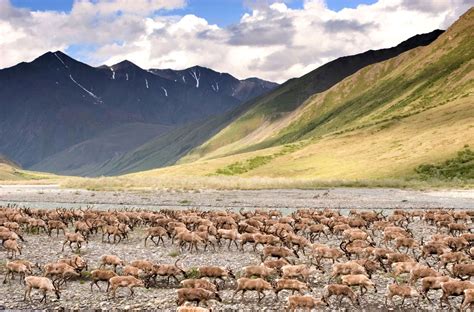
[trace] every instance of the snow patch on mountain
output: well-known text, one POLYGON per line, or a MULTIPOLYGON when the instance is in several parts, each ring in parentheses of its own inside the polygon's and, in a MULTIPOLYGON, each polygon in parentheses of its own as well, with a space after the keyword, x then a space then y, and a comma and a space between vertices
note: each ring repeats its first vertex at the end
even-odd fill
POLYGON ((196 83, 196 88, 199 88, 200 78, 200 72, 195 70, 196 69, 194 69, 189 72, 189 73, 191 76, 192 77, 195 79, 196 83))
POLYGON ((220 91, 219 90, 219 83, 215 81, 214 84, 211 84, 211 88, 216 92, 220 91))
POLYGON ((64 62, 57 54, 55 51, 54 53, 53 53, 58 60, 64 65, 64 67, 68 69, 68 67, 64 62))
POLYGON ((100 102, 102 102, 99 97, 95 95, 95 94, 88 90, 75 80, 71 74, 69 74, 70 79, 79 87, 88 94, 95 99, 100 102))

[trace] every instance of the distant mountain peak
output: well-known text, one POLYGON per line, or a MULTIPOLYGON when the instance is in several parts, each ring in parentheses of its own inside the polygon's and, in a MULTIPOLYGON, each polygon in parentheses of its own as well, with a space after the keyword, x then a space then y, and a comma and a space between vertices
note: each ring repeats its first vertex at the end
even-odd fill
POLYGON ((45 53, 36 58, 32 61, 32 63, 45 62, 58 60, 57 59, 58 53, 60 57, 63 55, 59 54, 60 51, 52 52, 53 51, 49 51, 45 53))
POLYGON ((50 52, 58 56, 63 57, 63 56, 66 57, 71 58, 70 56, 60 50, 55 51, 52 52, 50 52))
MULTIPOLYGON (((243 83, 229 75, 224 75, 203 67, 196 66, 184 71, 159 71, 145 70, 128 60, 124 60, 112 66, 91 66, 74 59, 61 51, 48 51, 31 62, 24 62, 7 69, 0 69, 0 114, 3 118, 0 123, 0 151, 25 167, 37 166, 42 170, 58 171, 77 169, 84 165, 88 167, 93 163, 99 165, 101 161, 107 161, 117 156, 114 144, 95 145, 94 139, 106 130, 113 129, 118 125, 129 124, 161 125, 177 127, 199 120, 205 120, 216 117, 241 105, 244 101, 268 92, 269 88, 264 85, 243 83), (69 148, 86 141, 87 150, 80 148, 73 153, 69 148), (50 166, 43 162, 54 156, 57 161, 52 161, 50 166)), ((121 153, 126 151, 126 147, 121 147, 122 136, 132 142, 145 142, 133 139, 132 132, 113 136, 121 153)))
POLYGON ((203 71, 207 71, 217 73, 221 73, 219 72, 218 72, 210 68, 198 65, 194 65, 194 66, 184 69, 185 71, 196 70, 203 71))
POLYGON ((65 53, 61 51, 57 50, 58 51, 49 51, 41 55, 29 63, 40 66, 57 67, 61 67, 69 71, 71 66, 73 67, 79 65, 81 66, 92 67, 75 59, 71 57, 65 53))
POLYGON ((111 66, 109 66, 115 70, 128 69, 143 70, 143 69, 134 63, 128 60, 124 60, 122 61, 111 66))

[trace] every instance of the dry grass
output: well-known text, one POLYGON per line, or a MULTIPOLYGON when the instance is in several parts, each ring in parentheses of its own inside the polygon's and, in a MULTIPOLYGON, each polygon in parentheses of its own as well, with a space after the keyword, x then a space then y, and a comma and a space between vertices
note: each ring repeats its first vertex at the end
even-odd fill
POLYGON ((264 97, 261 102, 186 157, 177 166, 150 172, 156 174, 202 176, 218 172, 226 174, 233 173, 242 177, 258 177, 331 180, 378 180, 411 178, 417 165, 441 162, 452 157, 465 145, 474 146, 474 99, 472 39, 473 10, 431 45, 412 50, 389 60, 368 66, 324 92, 316 94, 291 113, 274 115, 273 107, 279 105, 277 100, 264 97), (298 142, 304 139, 311 140, 311 144, 280 157, 273 157, 283 143, 298 142), (263 158, 267 160, 258 166, 242 166, 263 158), (193 162, 186 166, 185 161, 193 162))
POLYGON ((137 175, 127 175, 129 176, 93 178, 70 178, 62 181, 61 186, 68 188, 79 188, 97 191, 106 191, 113 190, 117 191, 126 190, 143 190, 164 189, 187 190, 214 189, 212 190, 247 190, 270 189, 315 189, 333 187, 363 187, 376 188, 380 187, 397 188, 427 189, 436 188, 472 188, 474 184, 456 180, 450 182, 435 180, 422 181, 418 180, 402 179, 353 180, 331 180, 257 177, 246 178, 233 176, 213 176, 207 177, 185 176, 153 176, 141 177, 137 175))
POLYGON ((6 164, 0 163, 0 182, 3 184, 52 184, 57 183, 63 178, 54 174, 22 170, 6 164))
POLYGON ((288 188, 307 189, 330 187, 386 187, 424 189, 431 188, 473 188, 474 182, 428 180, 419 181, 414 170, 418 165, 426 163, 436 163, 452 157, 466 144, 474 145, 474 136, 465 135, 473 132, 472 125, 474 121, 467 112, 472 112, 473 108, 468 99, 459 99, 452 105, 440 107, 408 118, 401 122, 394 122, 388 127, 381 125, 340 135, 331 136, 306 144, 288 154, 273 158, 270 162, 242 174, 231 176, 215 176, 216 171, 237 162, 261 156, 276 155, 281 152, 283 147, 277 147, 219 158, 205 160, 116 177, 108 177, 92 179, 82 178, 70 178, 61 183, 64 187, 83 188, 94 190, 112 190, 157 189, 169 188, 174 189, 284 189, 288 188))

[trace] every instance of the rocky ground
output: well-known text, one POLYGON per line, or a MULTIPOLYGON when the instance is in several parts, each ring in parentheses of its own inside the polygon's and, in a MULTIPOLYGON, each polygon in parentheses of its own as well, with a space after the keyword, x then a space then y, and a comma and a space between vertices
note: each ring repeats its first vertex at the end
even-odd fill
MULTIPOLYGON (((274 191, 230 191, 220 192, 208 191, 184 193, 161 191, 150 193, 132 193, 94 192, 79 190, 63 190, 53 186, 31 187, 27 188, 2 186, 0 190, 0 205, 11 202, 32 207, 50 208, 59 207, 75 207, 92 205, 96 208, 114 208, 137 207, 158 209, 164 207, 178 208, 197 207, 205 209, 240 208, 280 208, 287 212, 300 207, 369 208, 411 208, 448 207, 470 209, 474 208, 472 191, 422 192, 385 189, 381 190, 365 189, 339 189, 306 191, 296 190, 274 191)), ((176 309, 176 284, 167 285, 165 280, 160 280, 158 287, 148 288, 137 288, 134 297, 128 297, 128 291, 123 289, 119 291, 116 299, 108 298, 107 293, 96 288, 91 292, 90 283, 85 276, 83 278, 70 282, 62 290, 61 300, 48 300, 48 303, 39 303, 40 295, 34 291, 33 302, 23 301, 24 287, 17 279, 5 284, 0 284, 0 309, 20 310, 137 310, 172 311, 176 309)), ((89 270, 97 268, 100 256, 104 254, 115 254, 127 261, 138 259, 148 259, 160 263, 175 263, 176 257, 183 258, 181 265, 189 271, 202 265, 215 265, 232 268, 233 272, 240 272, 243 266, 260 263, 259 253, 254 253, 248 245, 244 253, 235 249, 229 250, 225 247, 212 251, 193 253, 181 252, 166 239, 166 247, 157 247, 150 243, 145 249, 143 245, 143 229, 139 228, 131 233, 129 239, 118 244, 102 243, 100 235, 94 236, 90 242, 80 250, 80 254, 89 261, 89 270)), ((417 310, 434 311, 438 309, 439 292, 430 296, 437 301, 435 306, 424 300, 420 300, 420 306, 415 308, 408 299, 402 307, 396 298, 397 307, 385 306, 384 297, 386 285, 393 281, 388 274, 382 272, 373 276, 378 292, 369 291, 362 299, 361 306, 355 307, 345 299, 340 305, 334 297, 326 311, 375 311, 386 310, 409 311, 417 310)), ((257 294, 247 293, 245 302, 241 302, 239 294, 233 302, 231 298, 236 282, 231 280, 226 283, 226 288, 220 292, 223 302, 219 303, 210 300, 213 311, 283 311, 289 292, 283 291, 280 295, 280 300, 276 300, 274 293, 268 293, 260 304, 256 303, 257 294)), ((61 250, 63 239, 62 235, 49 237, 43 233, 26 235, 22 258, 43 265, 74 253, 69 249, 61 250)), ((312 276, 311 283, 314 296, 321 297, 323 287, 328 284, 328 273, 317 272, 312 276)), ((435 232, 435 228, 417 221, 410 226, 417 238, 426 237, 435 232)), ((3 281, 4 266, 7 260, 5 251, 0 248, 0 277, 3 281)), ((339 245, 339 240, 322 238, 320 242, 335 246, 339 245)), ((459 299, 451 299, 452 304, 459 306, 459 299)), ((330 271, 331 266, 328 262, 325 266, 326 272, 330 271)), ((304 257, 297 262, 310 262, 304 257)))
MULTIPOLYGON (((40 293, 33 292, 33 302, 23 301, 24 286, 20 284, 18 278, 10 283, 0 284, 0 309, 25 310, 135 310, 148 310, 171 311, 176 310, 176 283, 167 286, 166 280, 160 280, 158 286, 147 289, 137 287, 135 297, 128 297, 128 291, 123 289, 118 291, 116 299, 109 298, 104 290, 100 291, 96 288, 91 292, 86 272, 83 278, 70 282, 62 290, 61 300, 50 300, 46 303, 39 303, 40 293)), ((174 263, 177 258, 184 258, 180 265, 189 272, 202 265, 216 265, 230 268, 238 274, 245 265, 260 264, 259 254, 253 252, 249 245, 243 253, 232 247, 230 251, 225 247, 212 251, 193 253, 181 252, 166 239, 166 247, 157 247, 150 243, 145 248, 143 242, 143 229, 138 228, 130 235, 129 239, 118 244, 103 243, 100 235, 94 236, 90 242, 80 250, 80 255, 89 261, 89 270, 97 268, 100 256, 104 254, 115 254, 128 262, 137 259, 148 259, 160 263, 174 263)), ((220 293, 223 303, 209 301, 214 311, 283 311, 289 292, 283 291, 280 295, 280 300, 276 300, 274 293, 267 293, 266 297, 259 305, 256 301, 256 294, 247 293, 245 302, 240 302, 240 294, 233 302, 231 299, 236 282, 230 279, 220 293)), ((373 311, 386 310, 411 311, 416 309, 408 300, 400 307, 400 300, 396 299, 397 307, 385 306, 384 297, 386 285, 393 281, 389 274, 381 272, 373 276, 373 280, 377 285, 378 293, 371 290, 362 298, 360 307, 354 306, 345 298, 340 306, 334 297, 326 311, 373 311)), ((43 265, 74 254, 69 248, 61 252, 63 235, 49 237, 41 232, 40 234, 26 234, 22 258, 43 265)), ((329 281, 329 273, 316 272, 311 278, 312 294, 318 297, 322 295, 322 289, 329 281)), ((416 222, 411 225, 417 238, 426 237, 435 232, 433 227, 416 222)), ((436 305, 431 305, 428 301, 422 300, 416 310, 435 311, 438 307, 438 298, 442 295, 438 292, 431 295, 436 301, 436 305)), ((0 249, 0 271, 2 280, 4 267, 7 260, 5 252, 0 249)), ((340 242, 336 239, 321 238, 320 242, 335 246, 340 242)), ((324 267, 326 272, 330 271, 331 263, 326 263, 324 267)), ((310 262, 305 256, 296 262, 310 262)), ((459 307, 459 300, 453 299, 450 301, 459 307)))
POLYGON ((401 208, 405 209, 416 208, 442 208, 474 209, 474 190, 447 190, 425 191, 379 188, 372 189, 364 188, 337 188, 314 190, 291 190, 226 191, 204 190, 185 191, 171 190, 161 190, 134 192, 125 191, 121 192, 103 191, 98 192, 85 190, 71 189, 62 189, 55 185, 40 185, 36 186, 20 185, 0 185, 0 204, 12 203, 37 208, 53 208, 60 207, 73 208, 90 205, 96 208, 102 208, 135 207, 152 209, 161 208, 170 208, 185 209, 191 207, 198 207, 203 209, 244 208, 275 208, 290 211, 294 208, 341 208, 380 209, 401 208))

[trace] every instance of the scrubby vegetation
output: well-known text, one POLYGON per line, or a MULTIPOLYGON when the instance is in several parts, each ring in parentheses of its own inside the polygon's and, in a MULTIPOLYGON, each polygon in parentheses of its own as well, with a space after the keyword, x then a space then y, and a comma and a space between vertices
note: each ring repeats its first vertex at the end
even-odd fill
POLYGON ((284 145, 282 149, 278 152, 274 154, 262 156, 256 156, 246 160, 233 163, 223 168, 216 169, 216 175, 237 175, 245 173, 262 166, 267 164, 276 158, 293 152, 299 149, 307 144, 304 143, 299 143, 297 144, 290 144, 284 145))
POLYGON ((193 176, 180 176, 176 177, 168 176, 145 177, 134 175, 119 177, 85 178, 71 178, 61 182, 61 187, 72 188, 80 188, 95 191, 142 191, 160 189, 183 190, 198 190, 202 189, 223 190, 251 190, 274 189, 315 189, 336 187, 381 188, 403 188, 418 189, 441 188, 468 188, 473 186, 473 183, 459 180, 443 180, 435 179, 423 180, 414 178, 410 179, 382 179, 334 180, 312 179, 256 177, 227 176, 225 175, 201 177, 193 176))
POLYGON ((439 164, 423 164, 417 167, 415 170, 421 178, 425 180, 430 179, 451 180, 455 179, 464 180, 474 180, 474 152, 467 145, 463 150, 459 151, 456 156, 443 162, 439 164))
POLYGON ((237 175, 242 174, 268 163, 273 159, 273 155, 268 155, 266 156, 257 156, 242 162, 236 162, 229 165, 216 171, 216 174, 221 175, 237 175))

